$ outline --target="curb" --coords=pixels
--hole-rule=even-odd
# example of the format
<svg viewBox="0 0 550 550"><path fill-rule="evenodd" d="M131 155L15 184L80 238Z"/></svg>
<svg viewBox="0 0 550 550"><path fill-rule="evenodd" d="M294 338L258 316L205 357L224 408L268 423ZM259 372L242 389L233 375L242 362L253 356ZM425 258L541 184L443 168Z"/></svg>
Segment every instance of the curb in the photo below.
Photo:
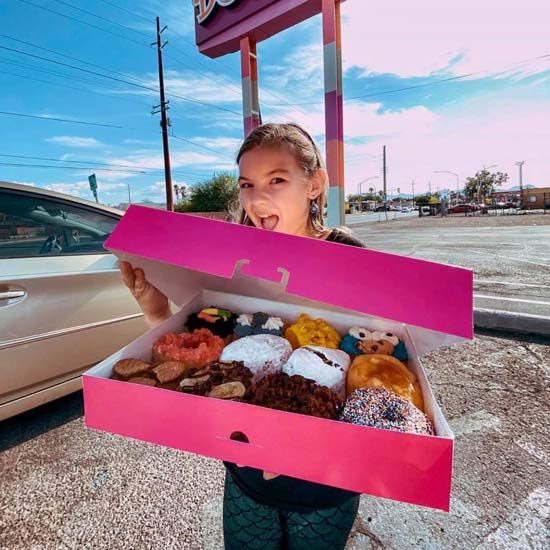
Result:
<svg viewBox="0 0 550 550"><path fill-rule="evenodd" d="M480 328L509 332L530 334L550 337L550 317L538 315L531 315L519 313L512 313L500 310L496 310L477 308L474 311L474 326Z"/></svg>

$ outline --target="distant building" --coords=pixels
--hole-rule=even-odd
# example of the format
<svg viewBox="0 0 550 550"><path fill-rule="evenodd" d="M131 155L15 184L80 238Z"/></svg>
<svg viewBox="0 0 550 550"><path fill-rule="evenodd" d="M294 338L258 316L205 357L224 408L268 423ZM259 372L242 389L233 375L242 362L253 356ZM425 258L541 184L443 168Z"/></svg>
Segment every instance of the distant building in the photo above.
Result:
<svg viewBox="0 0 550 550"><path fill-rule="evenodd" d="M519 190L507 191L496 191L491 194L493 204L517 203L522 202L525 209L550 209L550 187L530 187L524 189L521 197Z"/></svg>

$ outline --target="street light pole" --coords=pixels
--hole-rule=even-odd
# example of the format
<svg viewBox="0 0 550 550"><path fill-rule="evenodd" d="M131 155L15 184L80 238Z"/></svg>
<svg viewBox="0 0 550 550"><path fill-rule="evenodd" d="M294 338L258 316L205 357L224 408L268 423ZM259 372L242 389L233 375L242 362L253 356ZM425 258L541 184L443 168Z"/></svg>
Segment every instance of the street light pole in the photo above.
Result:
<svg viewBox="0 0 550 550"><path fill-rule="evenodd" d="M363 180L358 183L359 197L360 205L360 209L362 212L362 187L361 189L362 184L374 179L379 179L379 176L373 176Z"/></svg>
<svg viewBox="0 0 550 550"><path fill-rule="evenodd" d="M459 176L458 174L451 171L442 170L443 171L435 171L435 173L445 173L453 175L456 177L456 204L458 204L459 200L458 201L459 191Z"/></svg>
<svg viewBox="0 0 550 550"><path fill-rule="evenodd" d="M518 161L515 163L519 168L519 177L520 197L520 211L523 207L523 189L522 172L522 168L525 162L526 161Z"/></svg>

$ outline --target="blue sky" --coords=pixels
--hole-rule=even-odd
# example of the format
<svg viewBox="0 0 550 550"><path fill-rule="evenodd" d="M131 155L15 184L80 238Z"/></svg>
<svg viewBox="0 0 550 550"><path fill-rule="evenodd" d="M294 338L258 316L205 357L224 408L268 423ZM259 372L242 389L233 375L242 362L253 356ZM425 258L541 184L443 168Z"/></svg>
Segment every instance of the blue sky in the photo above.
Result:
<svg viewBox="0 0 550 550"><path fill-rule="evenodd" d="M111 205L126 200L128 183L134 200L163 200L162 145L158 117L149 113L158 102L157 85L156 51L148 45L155 39L155 15L168 25L164 64L174 138L170 142L174 182L192 185L220 170L235 170L233 159L242 136L239 54L213 60L199 54L194 44L192 0L93 0L0 0L0 14L3 24L0 33L0 111L37 116L41 119L0 114L0 179L31 184L89 198L87 174L97 173L101 201ZM413 179L416 193L455 185L455 176L435 173L436 169L457 172L461 181L485 165L510 173L509 187L518 183L515 161L525 160L524 183L539 186L550 185L550 162L547 151L550 138L550 41L547 30L550 8L543 0L525 0L519 8L502 7L502 2L468 0L443 7L435 0L371 2L348 0L342 4L346 153L346 191L356 192L359 181L379 176L368 184L380 187L382 144L388 149L388 187L410 193ZM323 93L321 19L317 16L258 45L261 107L264 121L292 120L303 124L324 146ZM49 120L53 117L94 123L78 124ZM112 77L108 78L58 64L63 63ZM40 164L42 168L10 165ZM207 105L186 101L185 97L201 101Z"/></svg>

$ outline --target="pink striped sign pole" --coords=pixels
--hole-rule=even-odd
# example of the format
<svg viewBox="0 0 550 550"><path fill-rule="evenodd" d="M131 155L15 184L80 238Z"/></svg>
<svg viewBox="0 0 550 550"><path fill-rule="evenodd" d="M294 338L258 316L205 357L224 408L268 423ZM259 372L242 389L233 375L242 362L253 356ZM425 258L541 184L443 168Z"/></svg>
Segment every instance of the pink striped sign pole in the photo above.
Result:
<svg viewBox="0 0 550 550"><path fill-rule="evenodd" d="M345 224L344 200L345 200L344 183L343 115L342 90L341 24L340 19L340 0L322 0L323 41L324 49L325 114L326 150L326 158L329 181L328 206L328 226L333 227Z"/></svg>
<svg viewBox="0 0 550 550"><path fill-rule="evenodd" d="M242 87L243 108L244 130L245 138L252 130L260 125L257 63L256 44L255 40L249 36L245 36L240 39Z"/></svg>

